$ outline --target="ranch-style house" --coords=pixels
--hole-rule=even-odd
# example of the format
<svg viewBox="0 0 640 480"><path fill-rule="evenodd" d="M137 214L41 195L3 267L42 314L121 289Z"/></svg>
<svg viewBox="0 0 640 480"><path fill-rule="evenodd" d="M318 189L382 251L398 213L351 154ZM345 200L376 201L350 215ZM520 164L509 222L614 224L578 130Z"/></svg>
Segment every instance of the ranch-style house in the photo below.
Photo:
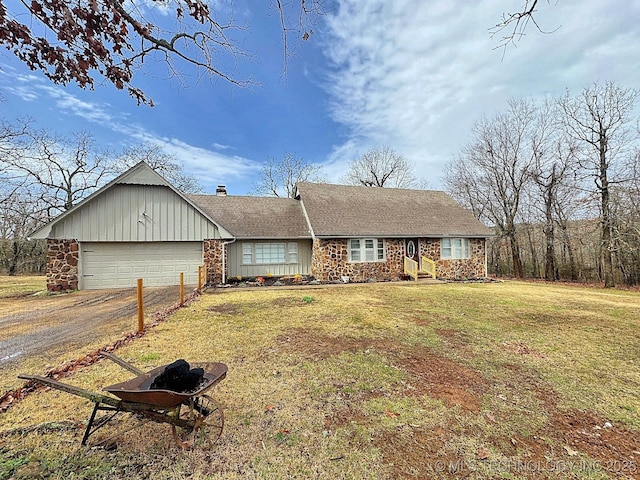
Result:
<svg viewBox="0 0 640 480"><path fill-rule="evenodd" d="M204 265L207 284L222 284L233 278L311 276L322 282L347 281L384 281L417 276L422 270L444 279L481 278L487 276L486 239L493 233L444 192L310 183L298 183L296 198L240 196L229 195L221 185L215 195L185 195L145 164L141 162L32 234L31 238L46 239L48 248L47 287L50 291L132 287L140 277L147 286L176 285L182 272L187 284L197 284L199 266Z"/></svg>

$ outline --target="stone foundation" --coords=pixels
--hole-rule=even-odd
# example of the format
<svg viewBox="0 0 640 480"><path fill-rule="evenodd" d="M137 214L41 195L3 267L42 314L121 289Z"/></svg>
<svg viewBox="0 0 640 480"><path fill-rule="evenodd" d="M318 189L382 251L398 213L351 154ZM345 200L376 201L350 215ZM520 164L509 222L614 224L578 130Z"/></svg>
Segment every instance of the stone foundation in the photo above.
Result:
<svg viewBox="0 0 640 480"><path fill-rule="evenodd" d="M79 245L76 240L62 239L47 239L47 269L46 278L47 290L54 292L73 290L78 289L78 283L79 273L78 269L79 259Z"/></svg>
<svg viewBox="0 0 640 480"><path fill-rule="evenodd" d="M223 275L222 267L223 265L223 244L226 240L216 239L208 239L203 241L203 258L206 271L206 283L215 285L222 283ZM225 248L225 266L228 266L227 250Z"/></svg>

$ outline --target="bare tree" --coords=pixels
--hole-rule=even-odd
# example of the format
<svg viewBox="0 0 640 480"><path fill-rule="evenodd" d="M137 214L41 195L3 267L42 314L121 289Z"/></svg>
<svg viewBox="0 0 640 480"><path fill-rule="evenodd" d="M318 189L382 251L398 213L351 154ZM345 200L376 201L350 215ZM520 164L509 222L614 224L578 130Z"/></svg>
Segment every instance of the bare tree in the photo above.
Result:
<svg viewBox="0 0 640 480"><path fill-rule="evenodd" d="M497 266L502 252L510 252L514 276L530 265L536 275L540 257L544 259L544 277L549 280L560 278L603 280L606 286L614 286L617 281L632 283L640 281L640 160L639 136L634 110L640 92L608 83L601 85L595 84L574 97L569 95L541 104L512 100L506 113L475 123L472 140L447 167L445 182L450 193L480 219L495 226L499 236L493 245ZM521 250L520 244L529 247Z"/></svg>
<svg viewBox="0 0 640 480"><path fill-rule="evenodd" d="M445 165L444 178L444 184L447 190L451 195L455 199L468 210L479 220L484 221L488 220L490 216L487 211L489 203L489 199L487 194L488 190L478 183L481 181L474 164L468 160L464 152L459 152L452 161ZM489 188L488 183L485 187Z"/></svg>
<svg viewBox="0 0 640 480"><path fill-rule="evenodd" d="M374 187L411 188L420 185L414 173L415 165L387 146L371 149L356 160L351 161L348 171L342 179L346 184Z"/></svg>
<svg viewBox="0 0 640 480"><path fill-rule="evenodd" d="M293 154L287 153L279 160L272 158L263 166L260 172L260 180L253 187L251 194L293 198L295 194L295 187L298 182L319 182L326 181L322 172L323 170L321 166L308 163L304 159L297 157Z"/></svg>
<svg viewBox="0 0 640 480"><path fill-rule="evenodd" d="M2 162L10 159L19 161L22 156L24 142L30 130L30 120L20 120L12 123L2 119L0 123L0 267L10 275L14 275L26 271L39 271L43 264L44 260L41 242L29 241L26 238L30 232L42 224L42 206L38 204L37 195L32 191L23 174L9 168L7 164Z"/></svg>
<svg viewBox="0 0 640 480"><path fill-rule="evenodd" d="M14 154L0 159L5 173L13 176L16 184L28 187L31 195L38 197L38 202L46 212L48 219L73 207L77 202L97 189L114 171L110 157L106 154L94 152L93 138L87 133L80 133L69 139L56 137L46 132L29 132L28 138Z"/></svg>
<svg viewBox="0 0 640 480"><path fill-rule="evenodd" d="M472 204L476 215L481 214L481 219L495 226L502 237L508 240L511 252L514 276L521 279L524 274L517 232L517 224L521 214L521 204L525 190L529 185L531 167L547 132L537 108L533 103L528 101L511 99L506 112L489 119L483 119L476 123L473 129L473 140L463 148L460 154L448 167L445 183L452 196L467 205Z"/></svg>
<svg viewBox="0 0 640 480"><path fill-rule="evenodd" d="M5 119L0 119L0 159L15 156L16 152L21 140L25 138L30 130L31 119L20 119L14 122L10 122Z"/></svg>
<svg viewBox="0 0 640 480"><path fill-rule="evenodd" d="M194 194L203 192L203 187L198 179L193 176L186 173L183 166L179 164L175 156L166 152L157 144L146 143L140 145L126 148L118 155L114 162L115 171L124 171L143 161L170 182L175 188L184 193L190 193Z"/></svg>
<svg viewBox="0 0 640 480"><path fill-rule="evenodd" d="M0 265L10 275L27 272L40 272L44 266L45 261L43 241L28 240L28 235L34 230L44 224L47 220L44 214L44 210L39 198L28 186L19 185L3 184L0 189L3 200L0 204Z"/></svg>
<svg viewBox="0 0 640 480"><path fill-rule="evenodd" d="M586 88L578 96L572 97L568 93L558 102L564 114L564 126L568 135L577 142L586 147L580 159L581 165L592 178L599 198L601 233L600 256L602 264L602 278L606 287L615 287L615 280L612 255L615 249L612 234L615 225L611 202L611 186L629 180L628 173L621 168L624 164L623 159L633 153L629 151L639 134L633 123L633 112L639 92L633 89L623 88L610 81L603 84L596 84Z"/></svg>
<svg viewBox="0 0 640 480"><path fill-rule="evenodd" d="M567 205L579 190L573 185L567 190L577 168L576 160L577 150L575 144L558 132L554 132L553 138L543 144L536 154L531 169L531 177L537 189L537 193L541 202L536 202L543 215L543 232L545 240L545 269L544 278L548 281L553 281L559 279L555 250L556 240L556 228L561 218L567 218L561 213L568 210ZM573 265L573 256L570 261ZM574 267L571 272L575 272Z"/></svg>
<svg viewBox="0 0 640 480"><path fill-rule="evenodd" d="M629 181L612 185L611 192L611 209L613 220L612 240L615 245L615 253L616 269L620 272L622 281L630 285L640 283L640 148L636 148L634 154L628 158L625 167Z"/></svg>
<svg viewBox="0 0 640 480"><path fill-rule="evenodd" d="M143 68L145 62L165 62L170 75L180 75L179 62L189 65L210 76L221 78L236 85L247 85L251 81L236 78L233 73L238 57L248 55L240 46L243 39L234 37L234 32L245 27L234 23L232 13L225 19L218 5L201 0L170 0L154 2L111 0L97 0L86 2L70 2L63 0L32 0L19 2L0 3L0 43L12 52L32 70L40 70L55 83L64 85L74 83L83 88L93 88L96 77L102 77L119 89L126 89L136 101L152 104L151 99L133 83L135 73ZM289 2L277 0L274 4L283 34L285 61L289 50L289 37L294 35L299 39L309 39L316 16L322 13L322 0L304 0Z"/></svg>

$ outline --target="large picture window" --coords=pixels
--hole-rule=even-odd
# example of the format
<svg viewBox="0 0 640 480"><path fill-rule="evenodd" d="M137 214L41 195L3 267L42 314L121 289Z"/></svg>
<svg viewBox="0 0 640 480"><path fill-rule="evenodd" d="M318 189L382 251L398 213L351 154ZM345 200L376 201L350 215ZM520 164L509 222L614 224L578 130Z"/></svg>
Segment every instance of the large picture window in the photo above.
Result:
<svg viewBox="0 0 640 480"><path fill-rule="evenodd" d="M290 242L286 243L242 243L242 265L261 264L276 264L297 263L298 259L298 244L295 242Z"/></svg>
<svg viewBox="0 0 640 480"><path fill-rule="evenodd" d="M261 244L263 243L254 244L255 254L254 263L261 264L286 263L286 257L285 244L269 243Z"/></svg>
<svg viewBox="0 0 640 480"><path fill-rule="evenodd" d="M441 259L466 259L470 258L470 254L469 239L465 238L443 238L441 242Z"/></svg>
<svg viewBox="0 0 640 480"><path fill-rule="evenodd" d="M354 262L370 262L385 261L385 253L384 242L382 239L367 238L363 239L349 239L349 261Z"/></svg>

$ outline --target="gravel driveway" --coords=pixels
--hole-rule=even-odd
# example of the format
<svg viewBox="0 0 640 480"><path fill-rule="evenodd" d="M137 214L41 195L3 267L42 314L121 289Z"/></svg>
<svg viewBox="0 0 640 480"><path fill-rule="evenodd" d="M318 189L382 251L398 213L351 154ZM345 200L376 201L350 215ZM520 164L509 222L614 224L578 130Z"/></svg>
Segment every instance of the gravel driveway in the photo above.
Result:
<svg viewBox="0 0 640 480"><path fill-rule="evenodd" d="M6 366L13 361L33 355L42 355L46 357L48 352L69 346L79 347L100 338L104 338L106 343L120 337L124 332L135 331L137 327L137 290L133 288L113 290L90 290L52 296L24 296L6 299L0 310L0 367ZM145 317L179 301L179 286L145 288L144 294ZM185 293L192 291L185 289Z"/></svg>

